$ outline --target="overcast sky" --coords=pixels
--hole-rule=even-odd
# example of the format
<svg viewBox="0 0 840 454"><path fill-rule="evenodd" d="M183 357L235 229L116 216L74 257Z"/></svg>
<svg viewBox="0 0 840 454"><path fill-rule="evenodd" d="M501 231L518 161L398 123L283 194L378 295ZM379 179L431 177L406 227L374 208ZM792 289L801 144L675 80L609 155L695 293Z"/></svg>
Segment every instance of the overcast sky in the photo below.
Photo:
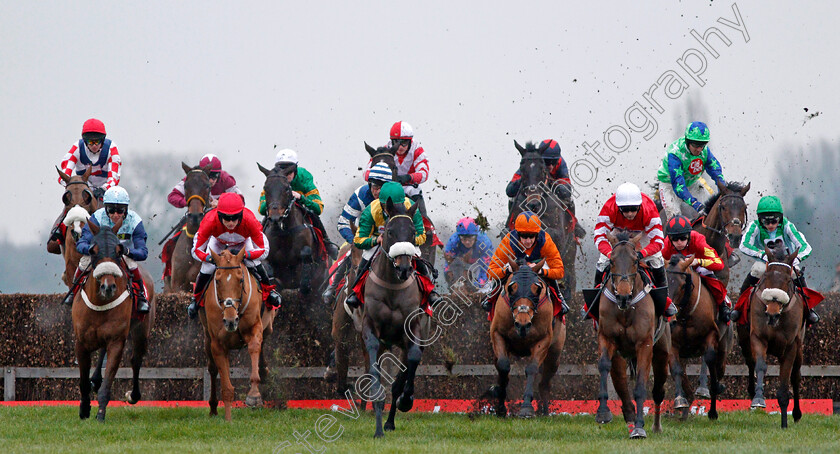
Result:
<svg viewBox="0 0 840 454"><path fill-rule="evenodd" d="M219 155L227 168L232 166L253 210L263 179L254 162L272 165L275 145L299 151L302 166L312 171L332 218L361 179L357 168L367 163L362 141L381 146L393 121L408 120L429 156L432 177L424 186L433 218L440 224L452 224L478 204L496 225L504 221L506 200L501 193L519 161L512 140L556 138L570 164L584 157L583 143L600 141L604 157L614 163L601 167L591 186L580 186L579 216L590 232L599 207L619 183L653 181L666 146L694 119L708 122L712 136L710 146L723 165L725 178L752 181L751 210L761 193L772 192L773 162L791 148L807 148L823 140L837 144L838 79L840 35L835 28L840 9L836 2L736 2L750 42L743 33L718 21L738 22L731 2L608 2L593 8L592 2L280 2L218 2L204 1L162 2L1 2L0 7L0 135L6 138L5 195L0 200L2 211L24 214L3 222L0 235L16 243L44 243L48 226L60 210L61 189L53 168L80 134L82 122L91 116L103 120L127 167L140 160L153 159L165 168L210 151ZM602 134L612 125L625 126L625 112L638 101L658 125L654 135L632 132L630 148L620 154L606 151ZM661 113L642 96L670 69L689 85L677 99L668 99L661 88L653 94ZM693 48L707 60L701 87L676 61ZM728 47L715 37L709 39L717 59L689 33L694 28L700 35L715 26L732 42ZM805 123L804 107L821 114ZM686 62L698 68L698 56Z"/></svg>

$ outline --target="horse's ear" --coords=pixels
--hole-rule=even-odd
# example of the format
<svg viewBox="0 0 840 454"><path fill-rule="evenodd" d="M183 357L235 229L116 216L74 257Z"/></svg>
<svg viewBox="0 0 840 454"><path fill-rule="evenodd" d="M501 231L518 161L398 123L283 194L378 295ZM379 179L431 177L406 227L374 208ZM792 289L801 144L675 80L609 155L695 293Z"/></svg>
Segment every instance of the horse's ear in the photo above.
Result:
<svg viewBox="0 0 840 454"><path fill-rule="evenodd" d="M689 268L694 259L695 255L693 254L689 254L691 255L686 256L679 262L678 267L681 271L685 272L685 270Z"/></svg>
<svg viewBox="0 0 840 454"><path fill-rule="evenodd" d="M615 235L614 235L610 232L609 231L606 235L606 237L611 246L615 246L616 242L617 244L617 239Z"/></svg>
<svg viewBox="0 0 840 454"><path fill-rule="evenodd" d="M523 155L524 155L526 151L515 139L514 142L516 148L522 156Z"/></svg>
<svg viewBox="0 0 840 454"><path fill-rule="evenodd" d="M70 180L70 176L61 171L59 167L57 166L55 167L62 181L66 182L67 184Z"/></svg>
<svg viewBox="0 0 840 454"><path fill-rule="evenodd" d="M720 181L716 181L716 184L721 194L727 194L732 192L725 184Z"/></svg>
<svg viewBox="0 0 840 454"><path fill-rule="evenodd" d="M237 262L238 263L242 263L242 261L247 251L244 247L240 249L236 256Z"/></svg>
<svg viewBox="0 0 840 454"><path fill-rule="evenodd" d="M376 153L376 149L372 147L368 144L367 145L366 140L364 143L365 149L372 158Z"/></svg>
<svg viewBox="0 0 840 454"><path fill-rule="evenodd" d="M98 224L94 224L93 222L90 222L87 224L91 232L95 235L99 233L100 227Z"/></svg>
<svg viewBox="0 0 840 454"><path fill-rule="evenodd" d="M751 182L748 182L746 186L740 191L740 195L743 197L748 192L750 188Z"/></svg>
<svg viewBox="0 0 840 454"><path fill-rule="evenodd" d="M792 266L794 261L797 257L800 249L800 247L798 247L786 258L785 263Z"/></svg>
<svg viewBox="0 0 840 454"><path fill-rule="evenodd" d="M117 234L123 224L123 219L121 218L116 222L115 222L113 227L111 229L115 235L116 234Z"/></svg>
<svg viewBox="0 0 840 454"><path fill-rule="evenodd" d="M536 274L540 269L542 269L547 259L543 258L533 266L531 266L532 272L533 270Z"/></svg>
<svg viewBox="0 0 840 454"><path fill-rule="evenodd" d="M550 144L550 142L544 142L539 146L538 150L541 154L546 150L547 150Z"/></svg>
<svg viewBox="0 0 840 454"><path fill-rule="evenodd" d="M209 247L211 256L213 259L214 263L218 265L219 264L221 263L221 256L211 249Z"/></svg>
<svg viewBox="0 0 840 454"><path fill-rule="evenodd" d="M182 169L184 170L185 174L189 174L191 172L192 168L188 165L182 161Z"/></svg>
<svg viewBox="0 0 840 454"><path fill-rule="evenodd" d="M258 168L265 176L269 176L269 175L271 172L271 170L264 167L258 162L257 161Z"/></svg>
<svg viewBox="0 0 840 454"><path fill-rule="evenodd" d="M393 214L394 212L395 206L391 198L386 199L386 207L385 205L386 212L389 216Z"/></svg>
<svg viewBox="0 0 840 454"><path fill-rule="evenodd" d="M414 215L416 212L419 206L419 205L415 203L408 209L407 214L407 215L413 219Z"/></svg>
<svg viewBox="0 0 840 454"><path fill-rule="evenodd" d="M85 182L87 182L92 172L92 166L88 166L88 167L82 176L82 180Z"/></svg>
<svg viewBox="0 0 840 454"><path fill-rule="evenodd" d="M639 244L644 235L644 232L641 232L631 238L631 242L637 245Z"/></svg>
<svg viewBox="0 0 840 454"><path fill-rule="evenodd" d="M510 258L509 257L508 262L509 263L511 270L515 273L519 268L519 264L514 260Z"/></svg>
<svg viewBox="0 0 840 454"><path fill-rule="evenodd" d="M205 173L209 175L212 169L212 163L208 163L208 164L201 168L201 170Z"/></svg>
<svg viewBox="0 0 840 454"><path fill-rule="evenodd" d="M767 259L767 261L770 261L774 260L775 255L774 250L770 248L769 244L765 244L765 255Z"/></svg>

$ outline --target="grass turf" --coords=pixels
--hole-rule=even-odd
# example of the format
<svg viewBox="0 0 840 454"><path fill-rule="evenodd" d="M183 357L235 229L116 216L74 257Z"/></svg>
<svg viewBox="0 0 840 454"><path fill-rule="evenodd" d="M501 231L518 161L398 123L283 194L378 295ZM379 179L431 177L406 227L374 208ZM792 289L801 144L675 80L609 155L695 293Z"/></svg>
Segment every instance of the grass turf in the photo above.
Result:
<svg viewBox="0 0 840 454"><path fill-rule="evenodd" d="M320 410L233 409L233 422L228 424L220 417L210 418L206 409L188 408L110 408L105 423L78 419L78 409L74 407L18 407L0 409L0 444L4 452L141 452L146 453L179 452L349 452L459 452L647 452L709 452L840 452L840 416L805 415L800 422L783 431L780 427L780 416L746 412L723 413L716 423L703 416L693 416L685 424L669 416L663 419L663 434L651 434L652 416L646 418L647 440L629 440L627 430L620 416L604 426L596 424L593 416L555 416L524 420L513 418L501 419L491 416L415 413L397 414L396 432L386 432L385 439L373 440L374 418L372 413L363 413L355 420L343 414ZM310 448L297 443L296 436L307 436ZM321 418L325 414L335 416L335 422L329 427L330 418ZM319 417L322 433L327 441L318 437Z"/></svg>

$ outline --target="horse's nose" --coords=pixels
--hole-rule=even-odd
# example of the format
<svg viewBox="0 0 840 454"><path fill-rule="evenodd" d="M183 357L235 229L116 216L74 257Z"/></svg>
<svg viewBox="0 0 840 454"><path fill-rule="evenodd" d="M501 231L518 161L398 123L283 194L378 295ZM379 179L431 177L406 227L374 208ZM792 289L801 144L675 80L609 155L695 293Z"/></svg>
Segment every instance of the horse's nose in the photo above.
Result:
<svg viewBox="0 0 840 454"><path fill-rule="evenodd" d="M106 284L104 283L100 285L100 291L104 296L109 298L110 297L116 292L116 285L112 283L110 284Z"/></svg>
<svg viewBox="0 0 840 454"><path fill-rule="evenodd" d="M768 324L772 327L773 327L777 326L780 320L780 315L782 315L777 313L775 314L768 314Z"/></svg>

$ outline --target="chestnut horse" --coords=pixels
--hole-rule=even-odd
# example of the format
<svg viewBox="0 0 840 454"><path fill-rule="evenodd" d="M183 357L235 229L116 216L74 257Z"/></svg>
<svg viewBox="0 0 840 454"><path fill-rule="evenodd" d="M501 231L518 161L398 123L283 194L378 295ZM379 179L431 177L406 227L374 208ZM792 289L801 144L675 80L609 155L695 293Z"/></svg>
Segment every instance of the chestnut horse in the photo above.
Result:
<svg viewBox="0 0 840 454"><path fill-rule="evenodd" d="M63 248L63 255L65 263L65 269L62 275L62 281L71 289L74 275L82 255L76 249L76 240L81 236L81 230L87 222L87 218L99 208L99 201L90 189L87 182L91 172L90 166L82 175L75 174L69 177L57 167L56 168L60 177L65 183L66 190L62 196L64 219L64 224L68 227L65 234ZM77 205L81 209L74 210Z"/></svg>
<svg viewBox="0 0 840 454"><path fill-rule="evenodd" d="M97 390L99 406L96 418L102 422L105 418L106 408L110 400L112 384L119 367L127 337L131 336L133 347L131 362L133 374L131 391L126 393L127 402L134 404L140 400L139 374L155 314L154 288L147 285L146 292L150 307L149 313L141 320L132 318L133 307L129 279L117 249L120 243L116 233L123 223L119 222L110 230L90 223L89 227L95 235L90 249L92 274L75 297L72 308L72 320L75 336L75 352L79 366L81 399L79 417L84 420L90 416L90 395L92 382L97 389L101 381L101 365L107 352L107 364L104 388ZM102 350L95 376L90 378L91 358L93 351ZM153 282L151 275L141 268L145 283Z"/></svg>
<svg viewBox="0 0 840 454"><path fill-rule="evenodd" d="M211 416L217 415L218 397L218 374L221 378L222 397L225 407L225 421L231 421L231 407L234 396L234 389L230 377L229 351L247 346L251 362L250 385L245 404L250 407L262 407L262 400L259 389L260 379L260 360L262 352L263 328L261 317L261 309L263 302L259 286L254 276L250 274L242 261L246 251L244 247L234 255L227 249L218 254L211 250L211 255L217 266L213 281L209 285L204 298L204 310L199 312L205 335L205 349L208 359L208 371L211 379L210 398L209 403Z"/></svg>
<svg viewBox="0 0 840 454"><path fill-rule="evenodd" d="M196 280L201 264L192 255L193 239L205 214L209 210L211 199L209 174L213 164L208 164L203 168L197 166L191 167L182 162L182 167L186 175L184 182L184 192L187 203L187 213L185 217L185 223L176 241L171 258L171 275L164 279L164 293L183 292L193 292L192 285Z"/></svg>
<svg viewBox="0 0 840 454"><path fill-rule="evenodd" d="M803 342L805 333L804 318L804 304L793 283L793 263L799 252L798 247L789 255L775 253L771 248L765 246L765 253L769 261L764 274L752 293L749 306L750 334L750 356L747 360L749 366L754 365L756 375L751 408L765 408L764 385L767 368L767 354L776 356L780 362L779 383L776 395L780 409L782 428L788 428L787 413L789 401L789 384L793 386L793 422L798 422L802 416L799 400L801 375L800 371L803 355ZM750 386L754 383L750 373Z"/></svg>
<svg viewBox="0 0 840 454"><path fill-rule="evenodd" d="M711 370L711 407L707 416L713 420L718 418L716 406L718 396L723 390L720 381L725 375L726 357L732 342L732 328L724 322L720 327L717 322L717 305L712 295L703 283L701 276L690 267L695 257L691 255L685 257L677 254L671 257L667 270L669 295L678 307L677 319L671 325L672 332L671 357L671 373L675 383L674 410L682 410L682 419L686 419L694 396L687 378L683 358L702 357L707 370Z"/></svg>
<svg viewBox="0 0 840 454"><path fill-rule="evenodd" d="M646 385L652 368L654 376L653 395L655 406L654 432L661 432L661 403L664 398L664 385L667 377L671 344L670 325L662 318L657 322L653 300L642 278L636 250L643 235L642 232L633 237L626 231L618 231L617 235L606 234L612 248L608 275L604 277L603 290L600 295L599 309L598 341L600 356L598 367L600 375L599 405L596 416L597 423L609 423L613 416L607 405L607 374L611 375L616 392L621 399L623 416L630 432L630 438L646 438L644 427L644 403L647 393ZM627 357L636 373L634 394L635 408L630 398L627 380Z"/></svg>
<svg viewBox="0 0 840 454"><path fill-rule="evenodd" d="M533 386L537 373L542 374L539 386L539 413L547 416L550 396L550 383L558 368L559 356L566 340L566 327L564 322L555 318L553 314L553 305L550 300L548 287L533 270L540 270L545 262L545 258L533 266L508 261L513 272L502 286L499 300L508 304L496 304L490 328L490 338L496 360L496 366L498 373L498 385L492 390L498 399L496 410L497 416L503 417L508 414L505 402L511 366L510 355L527 358L526 373L526 381L523 402L519 412L519 417L531 417L535 414L533 406Z"/></svg>

